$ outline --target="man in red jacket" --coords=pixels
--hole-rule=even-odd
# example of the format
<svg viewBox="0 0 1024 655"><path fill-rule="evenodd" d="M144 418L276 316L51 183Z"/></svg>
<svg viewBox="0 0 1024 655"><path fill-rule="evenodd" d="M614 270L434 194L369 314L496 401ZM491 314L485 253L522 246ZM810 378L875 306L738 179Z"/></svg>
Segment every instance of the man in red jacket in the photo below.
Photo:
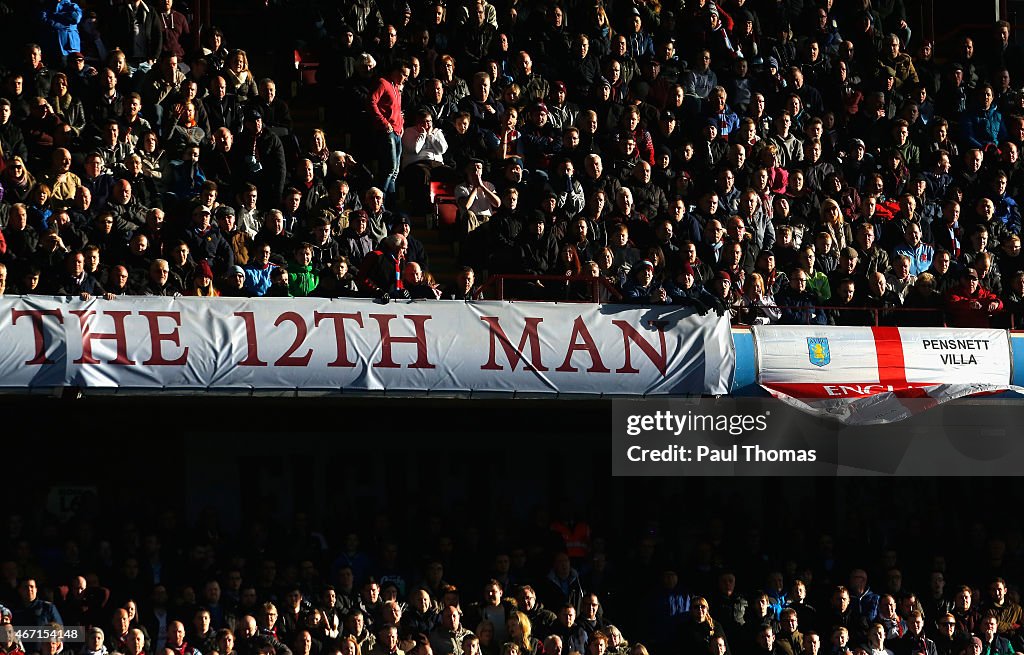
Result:
<svg viewBox="0 0 1024 655"><path fill-rule="evenodd" d="M978 273L974 268L967 267L962 274L959 285L953 288L947 293L946 302L946 309L949 314L948 323L950 327L990 327L990 318L992 313L1003 310L1003 303L996 295L981 286Z"/></svg>
<svg viewBox="0 0 1024 655"><path fill-rule="evenodd" d="M381 179L379 185L389 201L394 201L396 180L399 172L402 152L402 143L401 139L404 129L401 102L403 88L410 75L410 66L403 62L396 62L386 76L381 78L370 96L370 108L371 120L375 129L379 134L380 150L379 163Z"/></svg>

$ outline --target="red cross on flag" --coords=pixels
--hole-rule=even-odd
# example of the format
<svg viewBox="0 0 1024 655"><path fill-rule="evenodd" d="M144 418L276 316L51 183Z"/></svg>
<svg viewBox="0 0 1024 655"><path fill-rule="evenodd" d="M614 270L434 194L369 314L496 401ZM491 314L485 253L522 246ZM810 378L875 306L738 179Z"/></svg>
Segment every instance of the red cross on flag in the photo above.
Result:
<svg viewBox="0 0 1024 655"><path fill-rule="evenodd" d="M946 401L973 395L1011 390L1024 393L1024 388L1012 386L1012 355L1009 334L1005 330L872 327L769 326L753 327L759 384L775 397L793 406L852 425L886 423L900 420Z"/></svg>

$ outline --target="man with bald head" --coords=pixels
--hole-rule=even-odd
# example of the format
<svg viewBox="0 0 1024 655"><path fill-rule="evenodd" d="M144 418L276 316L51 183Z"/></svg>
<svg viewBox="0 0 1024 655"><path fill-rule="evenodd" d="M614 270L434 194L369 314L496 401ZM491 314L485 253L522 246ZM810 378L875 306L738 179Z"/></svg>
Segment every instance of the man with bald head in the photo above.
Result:
<svg viewBox="0 0 1024 655"><path fill-rule="evenodd" d="M407 290L412 299L426 299L435 300L439 298L440 290L428 283L424 270L417 262L406 262L403 269L402 278L403 287Z"/></svg>
<svg viewBox="0 0 1024 655"><path fill-rule="evenodd" d="M261 647L272 646L276 655L292 655L291 649L278 639L268 630L260 630L256 618L251 615L246 615L240 620L236 644L237 655L256 655ZM265 611L261 612L265 617Z"/></svg>
<svg viewBox="0 0 1024 655"><path fill-rule="evenodd" d="M640 161L633 169L630 184L638 211L653 220L656 216L665 216L668 212L668 200L663 189L651 182L652 168L646 161Z"/></svg>
<svg viewBox="0 0 1024 655"><path fill-rule="evenodd" d="M145 226L148 208L142 206L134 196L131 183L126 180L121 179L115 181L112 190L107 209L115 217L115 229L125 232L130 232Z"/></svg>
<svg viewBox="0 0 1024 655"><path fill-rule="evenodd" d="M166 648L175 655L202 655L199 650L189 645L185 639L186 633L185 628L183 623L179 621L170 621L167 627Z"/></svg>
<svg viewBox="0 0 1024 655"><path fill-rule="evenodd" d="M64 148L58 148L53 151L50 170L44 175L43 180L51 189L51 200L67 202L74 198L78 188L82 186L81 178L71 171L72 159L70 151Z"/></svg>
<svg viewBox="0 0 1024 655"><path fill-rule="evenodd" d="M114 612L112 619L112 629L107 638L107 649L111 652L117 652L124 653L128 652L128 644L131 635L130 620L129 615L127 610L120 608Z"/></svg>

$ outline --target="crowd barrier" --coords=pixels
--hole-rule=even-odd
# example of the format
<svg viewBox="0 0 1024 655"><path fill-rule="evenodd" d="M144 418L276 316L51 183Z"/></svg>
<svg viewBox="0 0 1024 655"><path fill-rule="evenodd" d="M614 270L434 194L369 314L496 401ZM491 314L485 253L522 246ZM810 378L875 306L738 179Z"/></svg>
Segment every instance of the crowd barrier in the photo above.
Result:
<svg viewBox="0 0 1024 655"><path fill-rule="evenodd" d="M233 299L124 297L113 300L26 296L0 298L0 390L18 392L73 387L89 392L320 393L525 397L784 396L850 402L877 394L939 394L943 399L1024 388L1024 334L1000 329L974 330L947 328L791 326L730 327L727 316L697 315L692 308L661 305L483 301L402 301L386 303L368 299Z"/></svg>

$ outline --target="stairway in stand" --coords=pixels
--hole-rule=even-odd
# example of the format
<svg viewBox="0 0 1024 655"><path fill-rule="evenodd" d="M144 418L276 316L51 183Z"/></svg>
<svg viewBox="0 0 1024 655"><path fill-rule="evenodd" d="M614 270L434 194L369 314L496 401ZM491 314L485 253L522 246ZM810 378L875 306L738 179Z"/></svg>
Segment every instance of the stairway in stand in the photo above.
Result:
<svg viewBox="0 0 1024 655"><path fill-rule="evenodd" d="M411 219L411 236L421 241L429 258L429 266L435 280L443 289L453 282L458 268L451 244L439 234L438 230L428 228L426 218L414 215Z"/></svg>

